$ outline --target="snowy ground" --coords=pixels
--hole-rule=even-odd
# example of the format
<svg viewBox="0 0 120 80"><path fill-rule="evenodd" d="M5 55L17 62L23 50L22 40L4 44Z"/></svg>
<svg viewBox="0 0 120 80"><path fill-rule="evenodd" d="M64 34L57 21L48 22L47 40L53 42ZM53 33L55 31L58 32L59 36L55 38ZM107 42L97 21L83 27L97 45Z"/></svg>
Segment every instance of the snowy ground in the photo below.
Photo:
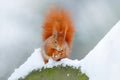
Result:
<svg viewBox="0 0 120 80"><path fill-rule="evenodd" d="M58 62L56 62L50 59L48 64L45 65L43 62L43 60L40 53L40 49L36 49L34 53L30 56L26 62L17 69L14 72L9 78L8 80L16 80L21 77L24 77L29 74L32 70L37 69L39 69L43 67L47 67L52 68L50 67L56 66L62 64L64 66L68 65L73 66L76 68L80 67L81 65L82 72L86 73L88 76L90 80L120 80L120 76L119 78L120 72L120 53L119 55L120 51L120 22L118 22L108 33L98 44L85 58L80 61L76 60L64 59Z"/></svg>

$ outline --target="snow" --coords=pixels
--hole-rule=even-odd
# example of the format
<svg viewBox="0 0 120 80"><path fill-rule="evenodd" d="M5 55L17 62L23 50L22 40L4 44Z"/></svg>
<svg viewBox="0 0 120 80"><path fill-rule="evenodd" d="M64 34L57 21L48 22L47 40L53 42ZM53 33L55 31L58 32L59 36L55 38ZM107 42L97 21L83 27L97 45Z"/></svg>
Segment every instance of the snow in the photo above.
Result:
<svg viewBox="0 0 120 80"><path fill-rule="evenodd" d="M35 49L34 53L32 53L32 54L25 63L21 65L18 69L15 69L15 70L12 74L8 79L9 80L18 80L19 78L23 78L28 75L28 74L34 70L41 69L44 67L45 68L51 68L55 66L61 65L65 67L67 65L72 66L74 68L79 68L80 67L79 63L80 65L80 61L76 60L71 60L66 58L61 60L62 61L57 62L53 60L50 58L48 63L46 64L44 64L43 59L40 52L41 49L39 48L40 49Z"/></svg>
<svg viewBox="0 0 120 80"><path fill-rule="evenodd" d="M71 76L69 75L71 74L67 74L67 77Z"/></svg>
<svg viewBox="0 0 120 80"><path fill-rule="evenodd" d="M83 71L84 72L89 76L90 80L120 80L120 20L108 33L97 45L85 58L81 61L81 66L83 67L81 67Z"/></svg>
<svg viewBox="0 0 120 80"><path fill-rule="evenodd" d="M66 65L74 67L72 68L77 68L81 67L82 72L87 74L87 75L89 78L89 80L120 80L120 76L119 78L120 72L120 48L119 50L120 46L120 20L108 33L97 45L85 58L79 61L80 60L73 60L65 58L58 62L54 61L51 59L48 60L50 61L46 64L44 64L43 59L40 52L41 49L36 49L28 59L26 62L13 72L13 74L7 79L10 80L17 80L22 77L23 78L28 75L31 71L38 69L41 69L42 67L47 68L53 68L51 67L60 65L65 66L67 66ZM69 76L69 74L66 75Z"/></svg>
<svg viewBox="0 0 120 80"><path fill-rule="evenodd" d="M23 78L27 75L33 70L38 69L42 67L43 67L44 64L43 61L41 54L39 53L40 49L37 49L33 52L35 53L31 53L33 54L28 58L26 62L17 69L16 68L12 75L7 79L10 80L18 80L19 78Z"/></svg>

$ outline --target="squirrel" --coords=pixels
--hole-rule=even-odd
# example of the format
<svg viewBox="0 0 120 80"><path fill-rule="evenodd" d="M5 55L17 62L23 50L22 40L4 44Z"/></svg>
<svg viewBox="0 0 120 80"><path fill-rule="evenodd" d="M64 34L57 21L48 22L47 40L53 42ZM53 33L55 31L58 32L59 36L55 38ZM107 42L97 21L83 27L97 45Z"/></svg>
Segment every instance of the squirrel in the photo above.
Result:
<svg viewBox="0 0 120 80"><path fill-rule="evenodd" d="M51 58L56 61L59 61L64 58L69 58L70 56L72 44L74 36L75 29L73 25L72 21L69 15L69 13L64 10L60 8L52 8L51 10L50 8L50 11L47 15L43 24L42 29L43 27L42 38L43 43L42 46L41 51L45 64L48 63L49 58Z"/></svg>

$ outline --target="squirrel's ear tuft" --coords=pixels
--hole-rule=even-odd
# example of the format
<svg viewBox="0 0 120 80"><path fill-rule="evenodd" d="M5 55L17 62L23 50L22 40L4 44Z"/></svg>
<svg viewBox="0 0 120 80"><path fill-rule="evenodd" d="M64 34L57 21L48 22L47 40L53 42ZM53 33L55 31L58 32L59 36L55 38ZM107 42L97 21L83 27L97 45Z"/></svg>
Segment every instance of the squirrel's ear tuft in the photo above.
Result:
<svg viewBox="0 0 120 80"><path fill-rule="evenodd" d="M66 24L64 31L64 38L66 38L66 34L68 30L68 25Z"/></svg>

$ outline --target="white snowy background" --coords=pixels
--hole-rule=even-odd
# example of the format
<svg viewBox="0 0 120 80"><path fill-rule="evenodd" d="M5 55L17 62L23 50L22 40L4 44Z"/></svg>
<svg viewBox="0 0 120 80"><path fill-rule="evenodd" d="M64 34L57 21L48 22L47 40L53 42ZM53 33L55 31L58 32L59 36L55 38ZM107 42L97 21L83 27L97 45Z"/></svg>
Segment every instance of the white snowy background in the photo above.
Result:
<svg viewBox="0 0 120 80"><path fill-rule="evenodd" d="M93 1L89 0L0 0L0 73L0 80L7 80L10 75L14 72L14 69L18 68L20 65L24 63L31 54L36 48L40 47L41 43L41 27L44 16L48 8L52 5L60 5L65 8L72 13L72 15L75 25L76 29L76 33L74 42L73 47L73 53L75 54L71 54L71 58L74 59L82 59L89 51L93 49L93 48L102 38L111 28L120 18L120 9L119 11L120 4L119 6L120 1L118 0L112 0L114 1L106 0Z"/></svg>
<svg viewBox="0 0 120 80"><path fill-rule="evenodd" d="M49 61L47 64L44 64L40 51L40 49L36 49L34 53L28 58L26 62L13 72L11 76L10 76L8 80L16 80L22 77L23 78L31 72L36 69L41 69L43 67L48 68L52 68L54 66L60 65L62 64L64 66L68 65L77 68L81 67L82 72L86 74L89 78L89 80L120 80L120 61L120 48L120 35L119 37L120 31L120 20L107 34L97 45L87 56L80 61L76 60L64 59L60 60L62 61L56 62L51 59Z"/></svg>

